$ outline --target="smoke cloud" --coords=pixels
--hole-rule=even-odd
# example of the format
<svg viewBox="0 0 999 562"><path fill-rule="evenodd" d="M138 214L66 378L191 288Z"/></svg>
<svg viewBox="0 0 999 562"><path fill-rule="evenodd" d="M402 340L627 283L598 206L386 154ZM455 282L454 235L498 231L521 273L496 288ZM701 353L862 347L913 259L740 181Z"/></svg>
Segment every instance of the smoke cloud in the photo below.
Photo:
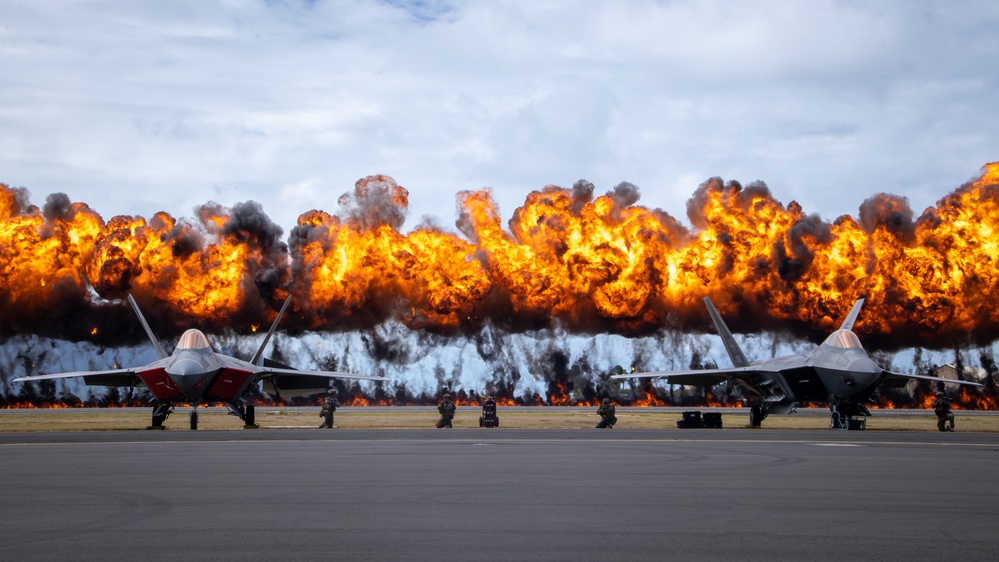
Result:
<svg viewBox="0 0 999 562"><path fill-rule="evenodd" d="M256 201L241 202L230 208L210 202L196 209L194 218L116 216L106 221L86 204L71 202L65 194L50 195L41 209L32 205L26 189L0 187L0 273L7 282L0 290L0 335L35 334L110 345L141 341L142 331L123 305L125 294L132 293L166 338L190 327L247 334L267 325L288 293L295 298L283 328L294 331L366 331L388 322L447 337L475 335L489 326L512 333L555 328L578 334L617 334L633 338L669 329L703 331L709 329L701 298L710 295L735 332L786 331L817 339L836 327L857 297L868 299L856 328L871 349L989 344L999 336L997 250L992 239L999 228L999 165L992 164L978 178L947 195L916 219L905 198L879 193L862 202L857 219L845 215L830 223L793 202L782 205L763 181L747 185L712 177L698 187L687 202L688 228L664 210L641 207L639 188L625 181L599 196L594 185L582 179L569 188L550 185L530 193L505 225L489 189L458 193L454 231L428 221L409 233L400 232L408 210L409 192L386 175L367 176L339 198L337 209L305 211L286 237Z"/></svg>

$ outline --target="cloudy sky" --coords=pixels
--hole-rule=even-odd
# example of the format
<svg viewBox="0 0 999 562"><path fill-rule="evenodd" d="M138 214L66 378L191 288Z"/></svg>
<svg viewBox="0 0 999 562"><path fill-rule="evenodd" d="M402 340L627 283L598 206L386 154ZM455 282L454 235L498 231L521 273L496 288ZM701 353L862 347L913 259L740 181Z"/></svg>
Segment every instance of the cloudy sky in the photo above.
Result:
<svg viewBox="0 0 999 562"><path fill-rule="evenodd" d="M428 214L453 227L456 192L491 186L506 219L532 189L589 179L601 194L624 180L640 186L642 205L661 208L687 223L684 204L699 183L714 175L747 183L763 179L784 204L793 200L828 219L854 213L865 198L882 190L908 197L917 214L999 157L999 2L650 1L246 1L234 0L110 1L0 0L0 183L28 188L36 205L54 191L88 203L106 218L119 214L192 216L194 207L212 200L227 206L253 199L288 233L300 213L315 208L336 212L338 198L363 176L386 173L410 191L409 229Z"/></svg>

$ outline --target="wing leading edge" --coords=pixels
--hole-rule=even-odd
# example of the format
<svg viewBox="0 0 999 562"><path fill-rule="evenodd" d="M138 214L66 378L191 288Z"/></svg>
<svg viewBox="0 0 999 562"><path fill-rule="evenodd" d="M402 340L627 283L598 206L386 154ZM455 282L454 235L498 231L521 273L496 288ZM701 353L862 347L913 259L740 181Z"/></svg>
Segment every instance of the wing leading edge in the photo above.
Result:
<svg viewBox="0 0 999 562"><path fill-rule="evenodd" d="M137 374L138 369L114 369L101 371L83 371L27 376L16 378L10 382L28 382L82 377L88 386L114 386L127 387L144 385Z"/></svg>
<svg viewBox="0 0 999 562"><path fill-rule="evenodd" d="M977 382L949 379L924 375L919 375L899 373L890 371L883 371L881 386L891 388L899 388L904 386L911 380L916 380L968 386L980 387L983 385Z"/></svg>
<svg viewBox="0 0 999 562"><path fill-rule="evenodd" d="M266 378L278 376L283 377L303 376L329 378L336 378L360 380L385 381L391 380L387 377L376 375L363 375L350 373L329 371L311 371L288 368L271 368L264 368L256 374L258 378Z"/></svg>
<svg viewBox="0 0 999 562"><path fill-rule="evenodd" d="M773 372L759 366L748 366L746 367L658 371L614 375L609 378L614 379L657 378L666 379L667 383L685 386L697 386L710 387L734 379L738 380L749 381L761 375Z"/></svg>

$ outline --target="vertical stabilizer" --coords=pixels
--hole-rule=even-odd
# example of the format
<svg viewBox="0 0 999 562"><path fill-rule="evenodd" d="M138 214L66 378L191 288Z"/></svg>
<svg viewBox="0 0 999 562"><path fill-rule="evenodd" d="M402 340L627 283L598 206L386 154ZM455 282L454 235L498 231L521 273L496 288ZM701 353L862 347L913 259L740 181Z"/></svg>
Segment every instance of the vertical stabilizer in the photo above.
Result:
<svg viewBox="0 0 999 562"><path fill-rule="evenodd" d="M260 347L251 360L251 364L258 365L262 355L272 335L275 331L283 315L291 302L292 296L290 293L265 337Z"/></svg>
<svg viewBox="0 0 999 562"><path fill-rule="evenodd" d="M704 300L710 316L732 362L734 367L743 367L751 365L742 350L739 347L709 297L705 297Z"/></svg>
<svg viewBox="0 0 999 562"><path fill-rule="evenodd" d="M160 359L166 358L168 356L158 342L151 330L147 322L133 297L128 293L127 298L138 318L143 328L155 349Z"/></svg>
<svg viewBox="0 0 999 562"><path fill-rule="evenodd" d="M842 330L852 330L854 324L863 305L865 299L861 298L856 301L851 310L839 329Z"/></svg>

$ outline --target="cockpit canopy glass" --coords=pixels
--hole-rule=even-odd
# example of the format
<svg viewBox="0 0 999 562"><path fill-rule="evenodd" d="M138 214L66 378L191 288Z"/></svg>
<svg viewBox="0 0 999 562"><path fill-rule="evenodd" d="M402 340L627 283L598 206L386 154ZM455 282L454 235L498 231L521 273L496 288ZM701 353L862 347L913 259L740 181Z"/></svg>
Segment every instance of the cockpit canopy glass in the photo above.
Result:
<svg viewBox="0 0 999 562"><path fill-rule="evenodd" d="M194 329L188 329L181 337L178 344L177 349L188 350L193 350L210 349L210 345L205 335L200 330Z"/></svg>
<svg viewBox="0 0 999 562"><path fill-rule="evenodd" d="M823 343L823 345L846 349L864 349L856 334L849 330L837 330L830 335Z"/></svg>

